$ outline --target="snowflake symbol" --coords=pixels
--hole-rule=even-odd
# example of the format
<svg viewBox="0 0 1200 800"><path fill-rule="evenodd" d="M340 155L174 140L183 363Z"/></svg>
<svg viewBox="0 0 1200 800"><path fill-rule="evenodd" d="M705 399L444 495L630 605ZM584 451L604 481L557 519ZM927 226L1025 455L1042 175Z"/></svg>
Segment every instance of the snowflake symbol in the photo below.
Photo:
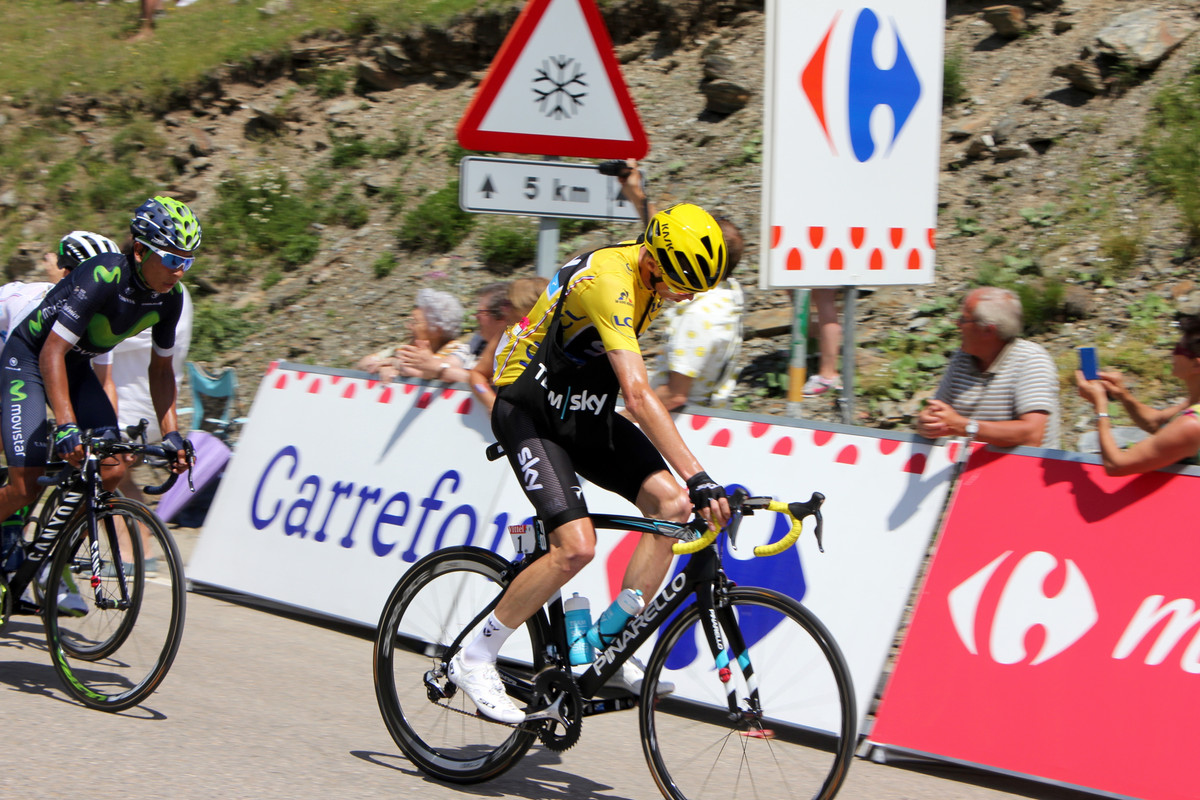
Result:
<svg viewBox="0 0 1200 800"><path fill-rule="evenodd" d="M582 78L585 74L573 58L560 57L544 59L542 68L537 70L538 77L533 81L536 100L540 110L549 118L562 119L571 117L583 104L582 100L588 94L580 88L588 85ZM548 84L551 88L540 87L536 84Z"/></svg>

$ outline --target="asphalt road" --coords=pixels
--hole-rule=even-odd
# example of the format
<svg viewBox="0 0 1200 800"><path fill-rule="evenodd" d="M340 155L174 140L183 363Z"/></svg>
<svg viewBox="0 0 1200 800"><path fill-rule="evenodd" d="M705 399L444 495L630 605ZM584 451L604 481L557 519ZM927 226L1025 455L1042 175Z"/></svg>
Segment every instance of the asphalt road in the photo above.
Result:
<svg viewBox="0 0 1200 800"><path fill-rule="evenodd" d="M652 800L660 796L639 750L636 711L587 718L579 745L560 755L536 746L515 769L493 782L463 788L424 778L399 752L379 717L372 682L372 641L366 631L320 624L209 594L190 593L183 643L173 668L159 689L141 706L116 715L89 710L65 696L49 660L40 619L16 616L0 640L0 709L5 717L0 742L0 798L36 797L141 798L420 798L513 797L534 800ZM1086 795L966 770L917 771L857 759L839 800L996 800L1019 797L1078 800Z"/></svg>

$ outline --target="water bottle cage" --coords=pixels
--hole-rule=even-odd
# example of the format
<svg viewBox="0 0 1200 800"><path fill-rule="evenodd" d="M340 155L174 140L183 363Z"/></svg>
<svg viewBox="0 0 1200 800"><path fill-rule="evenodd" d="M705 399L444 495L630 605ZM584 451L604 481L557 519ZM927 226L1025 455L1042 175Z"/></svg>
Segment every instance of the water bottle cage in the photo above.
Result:
<svg viewBox="0 0 1200 800"><path fill-rule="evenodd" d="M606 634L601 631L597 630L596 635L602 645L597 649L601 652L606 650L619 639L621 634L624 630L625 625L612 634Z"/></svg>

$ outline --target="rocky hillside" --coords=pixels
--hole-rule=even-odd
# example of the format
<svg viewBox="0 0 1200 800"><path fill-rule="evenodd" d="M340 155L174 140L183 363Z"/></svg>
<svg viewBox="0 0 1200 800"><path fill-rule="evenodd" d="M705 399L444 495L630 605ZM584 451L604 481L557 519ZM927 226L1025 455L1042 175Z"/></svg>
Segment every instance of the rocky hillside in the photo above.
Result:
<svg viewBox="0 0 1200 800"><path fill-rule="evenodd" d="M1142 0L1026 0L996 9L991 2L948 1L946 29L948 103L944 116L935 285L878 290L858 302L859 424L904 427L937 380L945 354L955 345L957 304L973 281L1023 284L1035 304L1033 337L1048 346L1064 370L1064 444L1072 443L1082 410L1067 382L1076 345L1098 344L1104 362L1134 371L1140 390L1161 401L1176 391L1164 369L1171 310L1190 296L1196 261L1175 205L1151 191L1139 163L1144 129L1158 91L1182 79L1200 55L1193 4ZM239 369L246 408L265 365L274 358L348 368L360 355L403 338L412 296L424 285L451 290L468 302L474 287L533 271L531 265L499 270L484 263L479 244L491 225L530 225L511 218L480 219L470 237L447 252L409 249L397 239L407 214L457 176L456 125L517 12L513 9L461 18L443 29L420 29L401 37L349 39L331 33L294 44L291 53L216 75L182 105L153 120L172 160L165 190L191 201L203 221L221 204L220 184L233 178L247 182L282 176L298 192L316 171L348 186L340 200L364 210L357 218L313 223L320 240L313 259L269 278L248 268L234 275L211 264L196 293L227 308L245 308L255 332L216 358ZM627 0L605 5L605 18L653 148L645 163L652 197L661 204L688 199L734 219L747 234L744 283L758 261L764 11L754 0ZM786 409L776 377L786 371L789 294L749 288L752 313L737 407L775 414ZM79 97L58 108L79 135L100 147L111 134L104 101ZM563 237L564 253L627 236L630 227L613 224ZM400 141L394 148L348 164L337 159L346 141ZM841 420L834 399L805 400L803 416ZM0 106L0 126L39 124L33 110ZM341 95L311 77L313 73L354 76ZM32 213L24 229L30 243L54 241ZM7 268L12 277L43 244L30 244ZM16 213L4 183L0 175L0 213Z"/></svg>

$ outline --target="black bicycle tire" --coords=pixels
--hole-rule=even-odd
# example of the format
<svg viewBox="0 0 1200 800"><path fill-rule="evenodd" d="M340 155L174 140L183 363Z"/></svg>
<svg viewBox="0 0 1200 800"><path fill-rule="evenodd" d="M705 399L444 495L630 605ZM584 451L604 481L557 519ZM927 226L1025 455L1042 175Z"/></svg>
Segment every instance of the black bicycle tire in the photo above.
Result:
<svg viewBox="0 0 1200 800"><path fill-rule="evenodd" d="M757 605L770 608L795 622L817 646L827 662L837 686L841 728L828 774L812 800L832 800L840 789L852 761L857 738L857 719L852 676L839 647L823 623L804 606L792 598L772 590L756 587L736 587L729 591L729 601L734 608L744 605ZM678 615L661 634L647 666L639 709L639 727L645 756L652 775L664 797L670 800L695 800L686 796L671 777L659 751L658 739L654 718L656 706L655 695L660 676L668 656L678 639L700 621L699 606L692 604ZM794 800L809 800L797 796ZM737 800L734 793L729 800Z"/></svg>
<svg viewBox="0 0 1200 800"><path fill-rule="evenodd" d="M151 509L139 502L125 498L111 497L99 511L102 519L118 514L134 518L148 527L161 552L163 561L158 568L168 572L170 605L162 647L153 655L152 664L138 680L126 690L111 695L98 692L77 675L67 658L91 662L103 656L90 653L81 657L78 649L66 644L60 630L56 606L47 602L43 615L51 659L68 693L88 707L111 712L121 711L138 704L155 691L169 671L181 644L186 614L186 584L182 558L173 537ZM57 588L64 568L81 545L87 545L86 515L78 515L67 528L53 558L47 581L46 597L57 597ZM142 544L131 536L134 549L133 567L138 591L144 586L145 565ZM115 647L105 646L105 656L116 654L136 627L137 617L129 624L117 626L124 629ZM135 615L141 613L141 594L133 607Z"/></svg>
<svg viewBox="0 0 1200 800"><path fill-rule="evenodd" d="M536 739L535 731L518 728L489 754L483 758L463 759L453 758L426 741L407 719L393 681L394 672L395 638L390 632L397 630L404 613L420 591L439 577L455 572L473 572L497 583L502 587L507 585L508 562L492 552L474 547L452 547L430 554L413 565L395 586L381 613L373 656L373 676L379 708L387 729L398 746L417 767L428 774L449 782L467 784L490 780L508 770L520 760ZM532 647L532 658L535 671L543 666L546 635L541 615L534 615L526 624ZM428 664L414 670L413 681L420 681Z"/></svg>
<svg viewBox="0 0 1200 800"><path fill-rule="evenodd" d="M145 559L140 537L131 537L130 544L134 552L133 558L125 567L129 585L133 587L130 609L123 614L121 622L105 640L87 648L78 647L69 637L59 637L59 644L67 655L85 661L97 661L108 657L125 642L137 621L144 583L137 579L137 571ZM53 580L47 577L45 597L57 597L57 587L63 576L63 568L69 563L90 559L89 552L79 553L79 548L87 546L86 531L86 517L80 516L79 521L68 528L62 537L66 545L56 548L49 574L55 576ZM108 526L101 521L101 536L107 540L109 553L120 552L115 531L108 530ZM51 612L52 605L43 600L43 617ZM57 612L55 618L57 626Z"/></svg>

